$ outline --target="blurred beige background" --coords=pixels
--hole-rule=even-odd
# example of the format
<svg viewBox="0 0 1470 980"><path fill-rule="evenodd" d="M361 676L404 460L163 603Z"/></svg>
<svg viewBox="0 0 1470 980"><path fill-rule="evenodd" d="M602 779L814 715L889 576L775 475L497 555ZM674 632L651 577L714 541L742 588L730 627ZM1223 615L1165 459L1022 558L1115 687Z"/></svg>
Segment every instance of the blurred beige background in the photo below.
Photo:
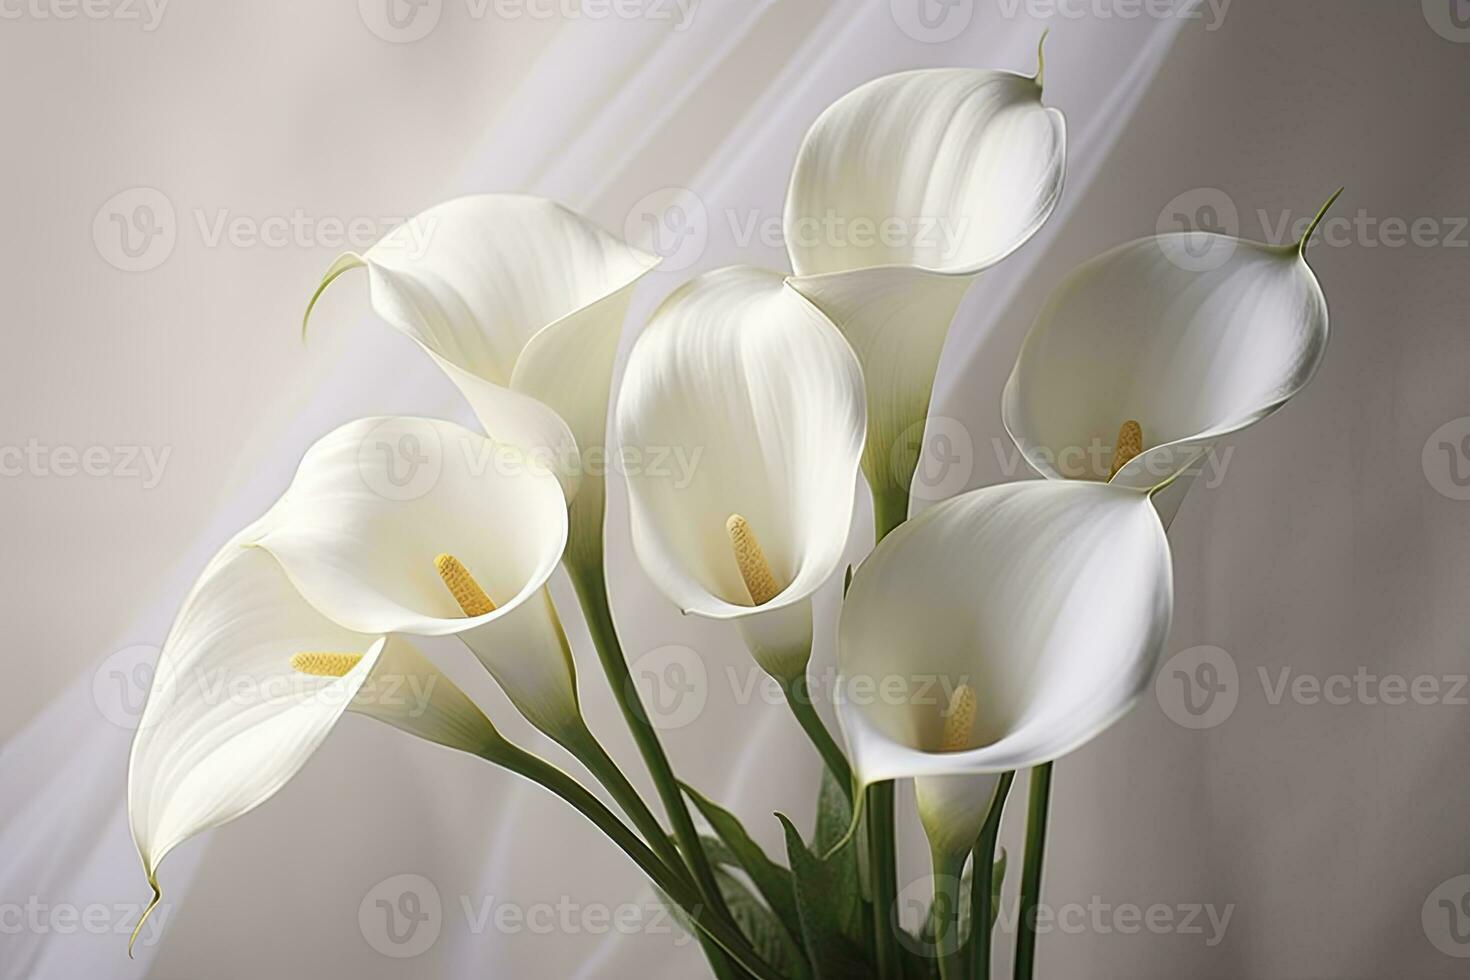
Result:
<svg viewBox="0 0 1470 980"><path fill-rule="evenodd" d="M1124 723L1058 766L1045 900L1087 914L1040 939L1046 977L1368 978L1465 976L1470 954L1470 776L1460 752L1470 734L1470 604L1470 183L1470 14L1461 0L1239 0L1153 16L1125 0L965 0L917 8L907 0L666 3L644 0L639 17L598 19L578 4L498 7L451 0L386 9L372 0L238 5L27 2L0 6L0 100L12 146L0 159L0 191L12 230L0 243L8 312L0 371L0 593L9 683L0 686L0 977L689 976L699 961L689 944L652 926L626 938L578 928L499 930L482 915L497 904L650 902L635 874L574 817L509 778L352 718L279 798L164 863L169 905L161 937L129 963L118 934L13 924L29 904L118 907L147 897L121 818L132 678L210 550L279 493L304 445L339 422L369 412L465 415L452 390L410 346L371 318L361 281L344 280L326 296L307 345L297 329L304 303L329 260L431 203L468 190L524 190L557 197L629 235L687 188L703 209L701 235L640 288L634 321L686 277L727 262L784 263L778 244L740 245L734 221L778 217L794 147L820 108L857 83L885 72L938 63L1030 69L1036 36L1048 26L1047 101L1067 112L1072 155L1065 206L1039 237L973 291L955 324L934 408L948 437L944 492L1018 477L999 420L999 388L1044 293L1073 265L1111 245L1189 220L1267 240L1348 186L1312 259L1331 304L1333 339L1319 376L1286 410L1235 440L1224 479L1196 487L1173 528L1178 607L1163 684ZM696 651L709 672L702 711L664 733L679 769L737 810L769 849L779 850L773 808L809 820L815 761L783 710L742 687L750 668L733 634L679 618L630 560L621 494L612 493L613 594L631 657L674 644ZM443 902L437 939L411 959L382 954L360 921L359 906L387 880L406 873L430 881ZM594 723L631 765L577 613L564 605ZM1204 659L1226 672L1224 698L1203 717L1184 711L1169 678ZM534 741L459 650L433 649L510 733ZM1119 909L1167 906L1174 925L1151 932ZM1436 693L1390 704L1386 676ZM905 881L925 873L912 833ZM1020 807L1012 807L1004 837L1017 854ZM860 515L852 554L870 534Z"/></svg>

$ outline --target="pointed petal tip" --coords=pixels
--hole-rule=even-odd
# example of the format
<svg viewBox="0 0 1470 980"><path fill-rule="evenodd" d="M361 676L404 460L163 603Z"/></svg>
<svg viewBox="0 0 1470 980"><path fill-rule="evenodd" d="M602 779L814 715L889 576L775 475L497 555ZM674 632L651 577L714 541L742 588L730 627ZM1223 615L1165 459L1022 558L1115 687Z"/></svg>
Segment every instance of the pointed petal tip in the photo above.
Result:
<svg viewBox="0 0 1470 980"><path fill-rule="evenodd" d="M1037 68L1033 77L1038 88L1044 88L1044 45L1050 32L1050 27L1043 29L1038 41L1037 50Z"/></svg>
<svg viewBox="0 0 1470 980"><path fill-rule="evenodd" d="M154 874L151 870L148 874L148 881L153 893L152 897L139 919L130 936L127 945L127 954L130 960L134 958L133 949L136 941L146 921L161 901L161 890Z"/></svg>
<svg viewBox="0 0 1470 980"><path fill-rule="evenodd" d="M1304 232L1296 247L1298 254L1304 255L1312 236L1333 205L1345 190L1345 186L1340 186L1327 200L1321 207Z"/></svg>
<svg viewBox="0 0 1470 980"><path fill-rule="evenodd" d="M346 271L366 265L366 261L357 253L348 251L338 256L328 269L310 298L302 318L301 329L301 340L305 343L309 319L314 308L320 297L331 283Z"/></svg>

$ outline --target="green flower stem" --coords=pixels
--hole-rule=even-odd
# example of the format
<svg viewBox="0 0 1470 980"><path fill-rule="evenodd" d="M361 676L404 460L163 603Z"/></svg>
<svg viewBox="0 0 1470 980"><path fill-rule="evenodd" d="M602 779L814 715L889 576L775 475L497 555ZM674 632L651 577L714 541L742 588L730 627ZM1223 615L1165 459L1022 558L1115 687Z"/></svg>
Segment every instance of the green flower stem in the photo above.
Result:
<svg viewBox="0 0 1470 980"><path fill-rule="evenodd" d="M870 785L866 791L865 805L867 814L867 850L872 883L874 951L879 977L887 980L901 976L896 930L897 879L894 804L894 783L886 782ZM907 519L909 502L907 489L891 484L881 490L875 489L872 495L876 542L880 544L884 537Z"/></svg>
<svg viewBox="0 0 1470 980"><path fill-rule="evenodd" d="M850 805L853 801L853 794L851 768L843 751L834 739L815 709L812 699L809 680L804 673L793 678L776 678L781 685L791 711L843 791Z"/></svg>
<svg viewBox="0 0 1470 980"><path fill-rule="evenodd" d="M637 829L646 842L670 871L692 888L695 884L679 853L670 840L664 828L625 775L587 726L583 723L566 735L563 744L592 774L610 794Z"/></svg>
<svg viewBox="0 0 1470 980"><path fill-rule="evenodd" d="M717 916L728 924L733 922L671 767L639 697L618 639L608 600L603 562L599 560L567 563L569 574L576 589L608 683L651 775L682 855L704 900Z"/></svg>
<svg viewBox="0 0 1470 980"><path fill-rule="evenodd" d="M992 803L973 850L969 959L969 976L974 980L989 980L992 936L991 920L993 909L992 883L994 871L994 859L999 830L1004 808L1014 777L1013 771L1001 775Z"/></svg>
<svg viewBox="0 0 1470 980"><path fill-rule="evenodd" d="M1036 937L1036 914L1041 888L1044 851L1053 763L1047 763L1031 769L1027 828L1021 884L1020 921L1018 929L1014 967L1014 980L1029 980L1033 977Z"/></svg>
<svg viewBox="0 0 1470 980"><path fill-rule="evenodd" d="M934 948L939 970L940 980L961 980L965 977L963 961L959 954L959 904L962 899L959 886L967 854L949 855L931 851L934 885L929 927L934 941Z"/></svg>
<svg viewBox="0 0 1470 980"><path fill-rule="evenodd" d="M873 895L873 930L877 976L882 980L895 980L901 976L896 930L897 875L894 812L894 783L890 781L871 784L866 790L867 828L867 848Z"/></svg>
<svg viewBox="0 0 1470 980"><path fill-rule="evenodd" d="M636 863L660 890L684 909L692 921L748 972L761 980L781 980L780 973L752 950L736 929L711 911L685 879L677 876L595 796L569 775L538 757L501 739L481 753L483 758L531 780L565 800L602 831Z"/></svg>

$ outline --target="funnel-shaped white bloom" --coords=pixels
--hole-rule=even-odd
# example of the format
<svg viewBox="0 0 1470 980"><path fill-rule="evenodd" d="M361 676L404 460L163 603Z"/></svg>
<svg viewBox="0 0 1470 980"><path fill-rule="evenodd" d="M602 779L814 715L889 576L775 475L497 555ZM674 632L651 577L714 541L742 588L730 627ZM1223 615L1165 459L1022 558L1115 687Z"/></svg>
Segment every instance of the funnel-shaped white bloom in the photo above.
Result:
<svg viewBox="0 0 1470 980"><path fill-rule="evenodd" d="M558 481L518 450L498 445L454 423L431 419L400 417L357 420L329 433L308 450L289 489L260 523L252 542L272 554L307 601L343 627L369 634L459 635L487 667L519 710L548 734L579 719L572 659L545 588L566 543L568 517ZM453 572L479 599L468 605L442 565L452 557Z"/></svg>
<svg viewBox="0 0 1470 980"><path fill-rule="evenodd" d="M490 437L553 461L573 507L572 553L600 548L604 494L602 459L613 363L633 284L661 260L629 245L558 203L534 197L488 194L450 200L413 217L361 255L346 253L331 266L317 293L341 273L360 266L368 269L372 306L386 321L422 346L459 387Z"/></svg>
<svg viewBox="0 0 1470 980"><path fill-rule="evenodd" d="M499 737L480 711L404 639L352 632L329 620L304 601L268 552L248 545L253 527L228 543L208 565L185 602L160 655L152 687L132 749L128 789L130 826L148 877L157 891L156 869L166 854L188 838L242 815L271 797L302 767L345 710L355 710L435 742L470 752L482 752Z"/></svg>
<svg viewBox="0 0 1470 980"><path fill-rule="evenodd" d="M1299 246L1275 247L1208 233L1181 233L1139 240L1114 249L1076 268L1051 294L1026 340L1003 395L1004 424L1031 466L1049 479L1109 480L1113 441L1124 421L1138 422L1143 449L1111 478L1115 484L1145 488L1157 486L1200 463L1216 440L1270 415L1307 384L1323 357L1328 339L1328 310L1320 287ZM1170 506L1160 506L1168 521L1183 492L1167 492Z"/></svg>
<svg viewBox="0 0 1470 980"><path fill-rule="evenodd" d="M876 494L909 491L938 362L950 321L974 277L1018 248L1040 228L1061 196L1066 131L1062 114L1041 104L1041 78L990 70L946 69L908 72L877 79L840 98L818 118L800 149L787 197L783 227L795 275L791 283L829 316L852 344L865 371L869 425L863 469Z"/></svg>
<svg viewBox="0 0 1470 980"><path fill-rule="evenodd" d="M838 663L845 695L838 708L858 779L863 783L915 777L924 822L937 846L972 845L992 789L990 780L965 777L1031 767L1069 753L1114 723L1146 689L1168 630L1172 606L1171 560L1163 528L1144 491L1098 483L1033 481L975 490L935 506L893 531L858 568L843 606L839 628ZM969 687L963 725L950 717L960 688Z"/></svg>
<svg viewBox="0 0 1470 980"><path fill-rule="evenodd" d="M641 563L659 589L687 613L740 621L756 657L770 672L787 677L805 664L811 642L810 596L840 564L849 529L865 426L861 371L848 345L825 317L775 273L751 268L729 268L706 274L677 290L655 313L632 352L616 409L617 432L627 467L633 543ZM770 575L761 596L752 595L753 568L763 565ZM730 521L736 515L745 522L737 533Z"/></svg>

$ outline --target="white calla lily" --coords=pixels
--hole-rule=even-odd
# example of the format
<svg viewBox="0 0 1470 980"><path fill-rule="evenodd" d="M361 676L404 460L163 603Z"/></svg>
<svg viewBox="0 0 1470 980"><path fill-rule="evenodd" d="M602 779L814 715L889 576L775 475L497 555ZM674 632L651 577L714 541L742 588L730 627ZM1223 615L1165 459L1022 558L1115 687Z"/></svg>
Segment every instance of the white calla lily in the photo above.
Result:
<svg viewBox="0 0 1470 980"><path fill-rule="evenodd" d="M158 902L158 864L176 846L201 832L239 817L268 799L299 771L346 710L357 711L429 740L479 755L499 739L495 729L467 697L402 638L350 632L305 603L270 554L249 544L253 528L228 543L208 565L185 602L160 655L150 694L133 744L129 771L128 810L132 834Z"/></svg>
<svg viewBox="0 0 1470 980"><path fill-rule="evenodd" d="M793 171L784 214L785 235L794 273L792 284L826 313L850 341L865 371L869 425L863 468L881 509L905 505L941 350L956 309L975 277L1025 243L1042 225L1060 198L1064 172L1065 126L1060 111L1042 105L1040 67L1036 76L989 70L953 69L913 71L881 78L861 86L826 109L806 136ZM891 525L906 515L883 513L879 520Z"/></svg>
<svg viewBox="0 0 1470 980"><path fill-rule="evenodd" d="M336 429L309 448L289 489L258 524L251 542L276 557L299 592L320 612L350 629L371 634L459 635L492 674L518 709L536 726L554 737L581 723L571 654L547 591L547 581L559 562L567 538L568 516L558 480L517 449L496 445L479 434L447 421L407 417L360 419Z"/></svg>
<svg viewBox="0 0 1470 980"><path fill-rule="evenodd" d="M709 272L676 291L655 313L630 356L616 411L617 434L627 466L633 544L641 563L659 589L687 613L739 622L757 659L773 676L798 676L809 657L811 633L810 595L838 569L848 536L865 427L861 369L844 339L822 314L774 272L742 267ZM644 464L671 458L690 461L687 472Z"/></svg>
<svg viewBox="0 0 1470 980"><path fill-rule="evenodd" d="M1282 248L1209 233L1178 233L1135 241L1096 257L1072 272L1048 298L1024 344L1003 396L1004 424L1032 468L1047 478L1101 480L1141 488L1153 488L1195 468L1221 437L1244 428L1274 412L1309 382L1324 355L1329 334L1326 300L1299 243ZM1157 501L1166 521L1171 519L1192 477L1186 476ZM1116 442L1133 442L1121 467L1111 467Z"/></svg>
<svg viewBox="0 0 1470 980"><path fill-rule="evenodd" d="M860 784L915 777L922 816L936 850L971 847L983 821L995 774L1056 760L1102 732L1131 707L1147 686L1168 630L1172 606L1172 572L1165 532L1145 492L1101 483L1030 481L977 490L936 505L892 532L857 569L840 616L837 661L845 693L838 711Z"/></svg>
<svg viewBox="0 0 1470 980"><path fill-rule="evenodd" d="M603 467L596 455L604 446L613 363L633 285L661 259L627 244L576 213L550 200L520 195L484 194L451 200L420 213L360 255L345 253L329 269L311 304L333 279L352 268L367 267L373 308L394 327L421 345L460 389L488 434L496 441L518 446L541 458L550 457L572 504L571 558L600 554L604 495Z"/></svg>

